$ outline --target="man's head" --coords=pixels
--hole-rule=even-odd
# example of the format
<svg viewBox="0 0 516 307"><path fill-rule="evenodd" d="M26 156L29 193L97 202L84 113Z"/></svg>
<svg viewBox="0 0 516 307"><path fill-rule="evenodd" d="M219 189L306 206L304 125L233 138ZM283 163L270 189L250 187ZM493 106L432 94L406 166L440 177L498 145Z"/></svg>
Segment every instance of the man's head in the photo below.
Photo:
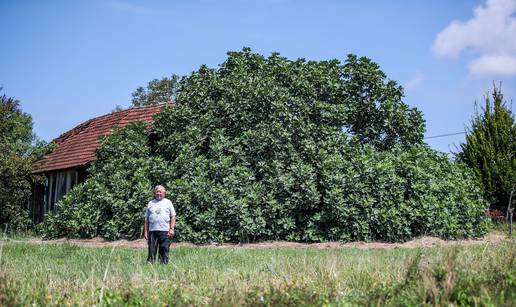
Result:
<svg viewBox="0 0 516 307"><path fill-rule="evenodd" d="M165 196L166 191L164 187L161 185L157 185L154 189L154 195L157 200L162 200Z"/></svg>

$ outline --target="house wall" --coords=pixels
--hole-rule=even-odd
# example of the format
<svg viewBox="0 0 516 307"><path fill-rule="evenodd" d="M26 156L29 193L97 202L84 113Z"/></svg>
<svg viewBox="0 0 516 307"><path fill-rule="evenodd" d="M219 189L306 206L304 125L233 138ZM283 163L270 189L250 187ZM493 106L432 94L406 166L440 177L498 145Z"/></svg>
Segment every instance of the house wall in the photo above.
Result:
<svg viewBox="0 0 516 307"><path fill-rule="evenodd" d="M33 186L33 196L30 208L30 213L34 224L40 223L48 212L56 212L56 205L58 201L62 199L64 195L70 191L73 186L85 180L87 175L85 167L78 167L76 168L71 168L57 171L47 172L44 174L46 178L44 185L37 185Z"/></svg>

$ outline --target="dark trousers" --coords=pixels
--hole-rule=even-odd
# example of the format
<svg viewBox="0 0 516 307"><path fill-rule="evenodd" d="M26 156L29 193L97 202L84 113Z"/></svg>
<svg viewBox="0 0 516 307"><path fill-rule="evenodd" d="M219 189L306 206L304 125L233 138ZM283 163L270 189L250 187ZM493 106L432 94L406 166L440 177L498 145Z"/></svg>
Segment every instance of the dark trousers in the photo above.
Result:
<svg viewBox="0 0 516 307"><path fill-rule="evenodd" d="M159 253L160 263L164 264L168 264L169 258L169 254L170 240L168 236L168 231L150 231L148 235L148 255L147 262L154 264L156 259L156 254L159 248Z"/></svg>

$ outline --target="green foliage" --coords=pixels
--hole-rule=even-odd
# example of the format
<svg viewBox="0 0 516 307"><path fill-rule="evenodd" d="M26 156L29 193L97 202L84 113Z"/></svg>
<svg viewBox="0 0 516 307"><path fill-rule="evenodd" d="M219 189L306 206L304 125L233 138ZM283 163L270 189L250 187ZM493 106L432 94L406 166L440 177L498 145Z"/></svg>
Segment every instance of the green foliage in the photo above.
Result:
<svg viewBox="0 0 516 307"><path fill-rule="evenodd" d="M500 88L493 87L492 100L486 95L484 106L481 113L477 113L471 122L471 127L466 136L466 143L461 145L461 151L458 155L458 158L472 168L483 189L483 192L487 200L494 206L506 208L508 203L509 197L512 187L516 182L516 124L512 113L503 100L503 95Z"/></svg>
<svg viewBox="0 0 516 307"><path fill-rule="evenodd" d="M12 232L26 230L30 223L27 207L30 196L32 182L41 179L31 174L31 165L35 159L45 152L47 147L45 143L37 140L32 132L32 120L31 116L23 112L20 108L19 101L3 94L0 97L0 227L2 232L5 230Z"/></svg>
<svg viewBox="0 0 516 307"><path fill-rule="evenodd" d="M266 240L288 240L314 242L330 240L369 240L402 241L426 234L449 238L481 237L486 230L483 201L467 169L422 145L424 122L420 112L402 103L403 89L388 79L376 63L350 55L343 66L336 60L315 62L302 60L291 61L274 52L268 59L245 48L242 52L230 52L226 61L217 69L202 68L180 81L175 107L166 107L155 119L154 128L157 138L150 145L143 127L130 127L117 131L104 141L90 170L91 177L83 184L73 189L58 205L58 214L47 218L43 228L47 236L90 237L100 235L110 239L122 237L137 238L141 231L143 210L153 184L164 183L178 213L176 239L197 242L242 242Z"/></svg>
<svg viewBox="0 0 516 307"><path fill-rule="evenodd" d="M196 242L223 241L250 241L276 239L307 241L371 239L393 241L405 240L426 233L448 238L478 236L485 232L482 203L474 187L463 170L446 159L419 145L422 141L424 122L419 111L410 108L402 102L402 89L393 81L386 81L384 73L368 59L350 56L343 66L337 60L316 62L303 60L291 61L273 53L268 59L245 48L242 52L230 52L227 60L217 69L201 68L181 81L175 107L166 109L156 117L155 128L159 136L157 152L175 168L172 178L166 178L167 185L172 189L179 216L177 233L180 239Z"/></svg>
<svg viewBox="0 0 516 307"><path fill-rule="evenodd" d="M0 152L20 155L24 155L30 148L31 143L33 139L32 130L32 120L31 116L23 112L20 108L19 101L3 94L0 97L0 142L2 151Z"/></svg>
<svg viewBox="0 0 516 307"><path fill-rule="evenodd" d="M148 84L146 88L142 87L138 87L132 94L132 105L137 107L142 106L151 105L160 103L173 101L176 97L178 84L180 77L174 74L169 78L166 77L160 80L156 79L151 80Z"/></svg>
<svg viewBox="0 0 516 307"><path fill-rule="evenodd" d="M127 238L132 239L141 237L145 204L152 195L152 187L159 182L159 176L170 175L165 162L158 157L152 156L148 145L148 134L143 123L137 123L128 125L122 129L116 128L111 136L104 139L101 143L101 147L97 153L97 158L92 164L89 170L91 176L83 183L75 187L58 203L57 214L48 214L40 229L45 237L56 237L60 236L77 237L87 237L102 236L109 239Z"/></svg>
<svg viewBox="0 0 516 307"><path fill-rule="evenodd" d="M484 215L485 211L481 196L469 171L462 165L453 164L444 154L439 154L425 146L414 146L408 149L396 148L391 151L379 152L370 147L350 149L346 154L337 154L325 157L321 180L326 191L321 214L321 231L333 240L367 240L402 241L422 235L430 235L453 239L482 236L487 230L488 225Z"/></svg>
<svg viewBox="0 0 516 307"><path fill-rule="evenodd" d="M401 100L404 94L402 87L392 80L386 80L386 75L380 70L378 65L366 57L358 58L353 55L349 55L347 61L341 70L342 86L344 101L348 108L345 127L362 143L368 143L382 149L387 149L399 144L407 146L414 144L421 144L425 130L425 123L420 111L405 104Z"/></svg>

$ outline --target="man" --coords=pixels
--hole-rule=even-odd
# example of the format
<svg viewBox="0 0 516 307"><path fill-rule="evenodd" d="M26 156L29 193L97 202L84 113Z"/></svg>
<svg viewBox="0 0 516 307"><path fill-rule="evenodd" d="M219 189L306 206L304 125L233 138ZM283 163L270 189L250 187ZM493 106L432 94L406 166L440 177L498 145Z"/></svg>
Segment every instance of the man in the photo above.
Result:
<svg viewBox="0 0 516 307"><path fill-rule="evenodd" d="M170 200L165 197L166 190L163 186L159 185L155 187L154 192L155 199L151 200L148 204L145 215L144 224L144 237L148 242L148 256L147 261L152 264L155 262L156 254L159 246L159 252L160 262L163 264L167 264L169 259L169 252L170 240L174 234L176 219L176 213Z"/></svg>

